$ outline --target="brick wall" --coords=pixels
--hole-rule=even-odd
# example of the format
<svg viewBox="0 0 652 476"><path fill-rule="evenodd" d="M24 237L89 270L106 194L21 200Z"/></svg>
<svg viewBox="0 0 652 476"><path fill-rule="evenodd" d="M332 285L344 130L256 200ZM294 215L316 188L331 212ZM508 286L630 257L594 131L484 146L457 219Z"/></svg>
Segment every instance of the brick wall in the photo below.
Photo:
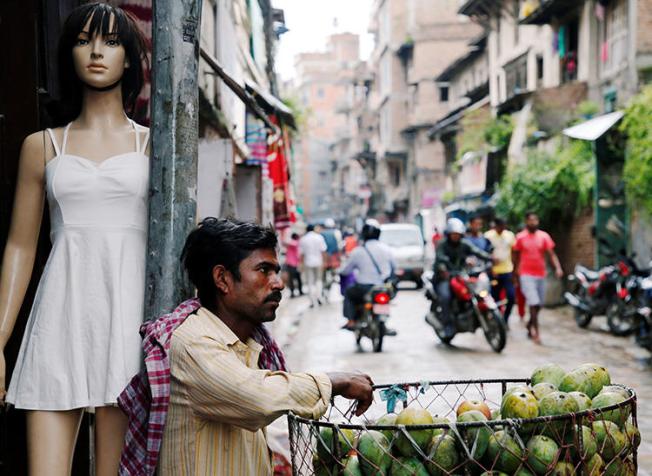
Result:
<svg viewBox="0 0 652 476"><path fill-rule="evenodd" d="M637 54L646 53L652 53L652 28L649 27L652 25L652 0L638 0L637 3L638 8L636 16L637 20Z"/></svg>
<svg viewBox="0 0 652 476"><path fill-rule="evenodd" d="M589 267L593 267L595 263L595 241L591 234L591 230L594 223L594 217L592 209L587 209L570 224L552 232L553 237L557 245L557 252L562 266L566 274L570 273L574 268L575 264L579 263Z"/></svg>

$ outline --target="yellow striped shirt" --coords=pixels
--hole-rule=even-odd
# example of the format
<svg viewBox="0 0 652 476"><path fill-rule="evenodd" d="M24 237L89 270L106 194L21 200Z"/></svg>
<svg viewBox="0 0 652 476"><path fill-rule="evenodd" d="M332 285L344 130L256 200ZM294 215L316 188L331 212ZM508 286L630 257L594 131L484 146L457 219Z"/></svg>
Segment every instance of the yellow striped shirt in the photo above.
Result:
<svg viewBox="0 0 652 476"><path fill-rule="evenodd" d="M266 426L289 410L308 418L320 418L326 410L331 396L331 383L326 375L298 373L273 372L256 368L262 346L250 339L245 345L220 319L205 308L201 308L196 315L192 315L173 333L169 357L171 376L170 401L157 473L161 476L252 476L273 474L264 430Z"/></svg>

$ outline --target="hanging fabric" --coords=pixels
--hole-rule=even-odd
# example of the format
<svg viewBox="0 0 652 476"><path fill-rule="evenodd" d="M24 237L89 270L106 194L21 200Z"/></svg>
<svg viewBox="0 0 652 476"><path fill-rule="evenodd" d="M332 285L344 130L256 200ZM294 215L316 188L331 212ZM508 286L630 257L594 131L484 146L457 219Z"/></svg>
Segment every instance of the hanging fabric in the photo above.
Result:
<svg viewBox="0 0 652 476"><path fill-rule="evenodd" d="M566 54L567 50L566 39L566 27L567 26L563 25L559 27L558 36L558 53L560 58L564 58Z"/></svg>
<svg viewBox="0 0 652 476"><path fill-rule="evenodd" d="M605 7L604 5L600 3L596 3L595 8L595 16L600 22L604 21L605 15Z"/></svg>
<svg viewBox="0 0 652 476"><path fill-rule="evenodd" d="M601 51L600 58L602 63L606 63L608 60L609 55L608 52L608 42L604 41L601 46Z"/></svg>

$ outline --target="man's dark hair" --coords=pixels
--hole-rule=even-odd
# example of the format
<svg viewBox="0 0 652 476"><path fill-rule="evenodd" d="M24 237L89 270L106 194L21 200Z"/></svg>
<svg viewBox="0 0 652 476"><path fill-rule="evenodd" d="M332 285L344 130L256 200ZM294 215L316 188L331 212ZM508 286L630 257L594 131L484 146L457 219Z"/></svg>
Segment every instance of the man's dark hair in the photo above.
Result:
<svg viewBox="0 0 652 476"><path fill-rule="evenodd" d="M145 37L133 16L120 8L104 3L88 3L75 8L70 14L64 23L58 47L58 62L59 84L61 88L61 100L58 106L57 119L63 123L69 122L77 118L81 110L84 85L75 72L72 51L77 41L78 36L90 18L89 36L100 33L104 36L115 33L125 50L125 55L129 62L129 68L125 69L121 82L123 105L129 117L135 112L136 100L143 86L145 79L144 62L147 69L149 67L147 55L147 43ZM110 31L110 18L114 17L113 29Z"/></svg>
<svg viewBox="0 0 652 476"><path fill-rule="evenodd" d="M494 224L497 226L504 226L506 225L506 221L504 218L500 217L496 217L494 220Z"/></svg>
<svg viewBox="0 0 652 476"><path fill-rule="evenodd" d="M469 222L470 223L478 219L483 221L483 216L479 214L475 214L470 217Z"/></svg>
<svg viewBox="0 0 652 476"><path fill-rule="evenodd" d="M292 233L291 238L295 240L299 239L300 238L299 234L295 232L296 233Z"/></svg>
<svg viewBox="0 0 652 476"><path fill-rule="evenodd" d="M528 219L532 216L536 216L538 219L538 214L536 212L532 211L527 211L524 216L526 220Z"/></svg>
<svg viewBox="0 0 652 476"><path fill-rule="evenodd" d="M215 266L222 265L239 281L241 277L239 267L241 262L257 249L273 249L277 247L278 241L275 230L270 226L265 227L254 223L209 217L204 219L189 235L183 249L181 259L190 279L197 289L200 300L207 303L214 300L216 290L213 280L212 273Z"/></svg>
<svg viewBox="0 0 652 476"><path fill-rule="evenodd" d="M313 224L309 224L308 226L307 224L306 232L310 232L314 231L315 227Z"/></svg>

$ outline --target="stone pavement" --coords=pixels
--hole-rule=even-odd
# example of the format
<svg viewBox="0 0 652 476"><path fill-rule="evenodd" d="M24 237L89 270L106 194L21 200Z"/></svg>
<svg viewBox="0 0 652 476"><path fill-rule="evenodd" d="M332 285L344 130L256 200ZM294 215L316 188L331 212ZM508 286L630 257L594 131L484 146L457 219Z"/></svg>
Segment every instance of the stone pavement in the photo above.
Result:
<svg viewBox="0 0 652 476"><path fill-rule="evenodd" d="M578 329L568 308L547 309L543 311L541 333L543 345L536 345L526 338L526 330L515 313L510 319L511 327L506 348L501 355L492 352L481 333L456 335L452 347L443 346L423 319L429 305L422 292L403 289L393 303L390 325L398 330L399 336L386 339L384 351L380 354L371 353L369 342L363 342L363 352L357 349L352 334L339 329L344 322L341 316L341 298L334 293L333 303L309 310L306 298L287 299L282 305L272 331L286 351L290 367L298 371L309 370L318 371L357 370L370 374L377 384L401 381L442 380L473 378L513 378L528 377L533 368L544 363L555 362L569 369L586 362L597 362L609 368L613 381L631 386L636 390L639 398L638 419L644 439L639 452L639 474L652 474L652 373L647 352L640 350L631 339L614 337L608 333L604 317L595 318L589 329Z"/></svg>

